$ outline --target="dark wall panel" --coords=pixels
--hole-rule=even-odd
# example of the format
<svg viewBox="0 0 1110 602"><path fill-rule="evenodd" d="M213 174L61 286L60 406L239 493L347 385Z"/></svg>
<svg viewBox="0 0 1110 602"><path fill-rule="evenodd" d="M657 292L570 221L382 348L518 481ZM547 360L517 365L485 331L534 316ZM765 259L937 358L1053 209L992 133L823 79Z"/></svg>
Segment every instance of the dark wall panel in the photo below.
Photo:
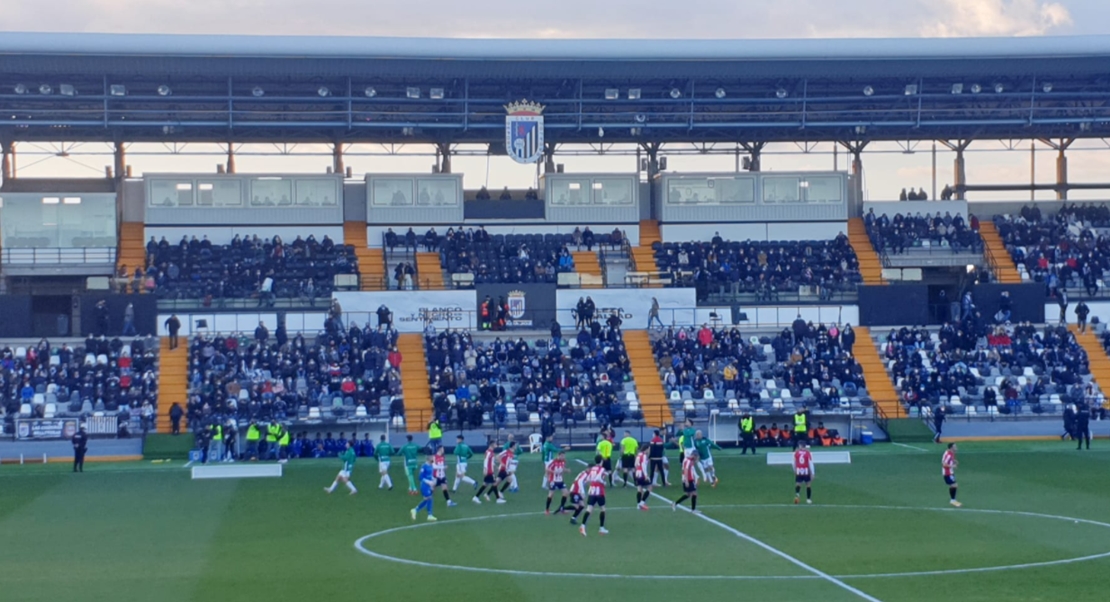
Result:
<svg viewBox="0 0 1110 602"><path fill-rule="evenodd" d="M87 294L78 296L80 307L80 332L75 332L73 336L84 336L91 333L98 334L102 333L102 325L98 322L100 313L96 306L103 299L106 303L108 322L107 331L103 333L109 336L118 336L122 334L124 313L128 303L132 303L135 311L135 327L138 335L155 334L158 311L156 297L151 295Z"/></svg>
<svg viewBox="0 0 1110 602"><path fill-rule="evenodd" d="M926 285L893 284L881 286L859 286L859 308L861 324L867 326L917 325L929 323L928 289Z"/></svg>
<svg viewBox="0 0 1110 602"><path fill-rule="evenodd" d="M1039 283L1011 284L992 283L976 285L973 289L973 299L976 306L985 319L990 320L998 310L1002 291L1009 291L1012 302L1012 312L1010 321L1014 323L1027 321L1037 323L1044 322L1044 306L1047 300L1046 291L1044 285Z"/></svg>
<svg viewBox="0 0 1110 602"><path fill-rule="evenodd" d="M477 310L481 316L481 302L488 296L495 307L503 298L509 305L508 327L546 329L556 320L556 286L552 284L478 284L476 288ZM496 317L495 311L490 317Z"/></svg>
<svg viewBox="0 0 1110 602"><path fill-rule="evenodd" d="M32 336L32 299L30 295L0 295L0 337L16 337L23 338Z"/></svg>

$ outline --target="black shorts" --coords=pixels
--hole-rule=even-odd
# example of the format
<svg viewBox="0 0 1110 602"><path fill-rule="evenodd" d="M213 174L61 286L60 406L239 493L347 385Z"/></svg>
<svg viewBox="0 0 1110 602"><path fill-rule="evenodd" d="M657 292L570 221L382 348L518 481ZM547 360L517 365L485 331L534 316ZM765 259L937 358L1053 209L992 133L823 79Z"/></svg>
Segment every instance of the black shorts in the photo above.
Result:
<svg viewBox="0 0 1110 602"><path fill-rule="evenodd" d="M611 458L605 458L602 462L602 467L605 471L610 472L612 471L612 467Z"/></svg>
<svg viewBox="0 0 1110 602"><path fill-rule="evenodd" d="M812 476L808 474L804 475L796 475L795 480L796 478L796 483L810 483L812 479Z"/></svg>
<svg viewBox="0 0 1110 602"><path fill-rule="evenodd" d="M640 487L646 488L651 486L651 483L649 479L645 477L637 477L635 480L635 486Z"/></svg>
<svg viewBox="0 0 1110 602"><path fill-rule="evenodd" d="M955 486L957 485L956 478L953 476L944 476L944 480L947 485L951 486Z"/></svg>
<svg viewBox="0 0 1110 602"><path fill-rule="evenodd" d="M630 470L635 467L635 455L623 455L621 459L621 464L622 468Z"/></svg>
<svg viewBox="0 0 1110 602"><path fill-rule="evenodd" d="M688 482L690 483L683 482L683 489L684 493L689 494L695 494L697 491L697 487L696 482Z"/></svg>
<svg viewBox="0 0 1110 602"><path fill-rule="evenodd" d="M571 493L570 500L572 505L581 505L583 500L581 494L577 493Z"/></svg>
<svg viewBox="0 0 1110 602"><path fill-rule="evenodd" d="M498 473L497 478L500 480L504 480L508 479L508 475L507 471L502 469Z"/></svg>
<svg viewBox="0 0 1110 602"><path fill-rule="evenodd" d="M495 483L495 479L494 475L490 474L486 474L483 479L483 483L487 485L491 485Z"/></svg>
<svg viewBox="0 0 1110 602"><path fill-rule="evenodd" d="M554 483L554 482L549 484L549 489L553 491L558 490L565 490L565 482L560 482Z"/></svg>
<svg viewBox="0 0 1110 602"><path fill-rule="evenodd" d="M588 496L587 501L587 506L606 506L606 498L603 494L599 496Z"/></svg>
<svg viewBox="0 0 1110 602"><path fill-rule="evenodd" d="M446 486L446 478L436 478L434 487Z"/></svg>

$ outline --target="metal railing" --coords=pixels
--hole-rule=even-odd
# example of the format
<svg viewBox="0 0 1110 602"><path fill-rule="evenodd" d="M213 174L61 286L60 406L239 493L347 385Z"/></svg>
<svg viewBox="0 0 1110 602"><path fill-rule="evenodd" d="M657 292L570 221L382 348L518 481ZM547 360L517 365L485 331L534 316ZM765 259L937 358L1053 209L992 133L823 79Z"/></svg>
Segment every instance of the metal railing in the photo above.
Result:
<svg viewBox="0 0 1110 602"><path fill-rule="evenodd" d="M117 256L117 250L113 247L71 247L55 248L49 247L19 248L12 248L4 247L0 256L0 261L5 265L51 265L114 264Z"/></svg>

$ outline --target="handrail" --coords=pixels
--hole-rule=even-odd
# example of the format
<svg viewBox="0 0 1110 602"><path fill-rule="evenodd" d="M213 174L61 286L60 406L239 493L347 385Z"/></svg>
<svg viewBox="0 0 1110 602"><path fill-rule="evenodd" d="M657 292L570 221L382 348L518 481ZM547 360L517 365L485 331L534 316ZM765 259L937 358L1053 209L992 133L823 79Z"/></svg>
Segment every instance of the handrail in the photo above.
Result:
<svg viewBox="0 0 1110 602"><path fill-rule="evenodd" d="M79 264L115 264L118 250L114 247L5 247L0 252L0 263L7 265L56 265Z"/></svg>

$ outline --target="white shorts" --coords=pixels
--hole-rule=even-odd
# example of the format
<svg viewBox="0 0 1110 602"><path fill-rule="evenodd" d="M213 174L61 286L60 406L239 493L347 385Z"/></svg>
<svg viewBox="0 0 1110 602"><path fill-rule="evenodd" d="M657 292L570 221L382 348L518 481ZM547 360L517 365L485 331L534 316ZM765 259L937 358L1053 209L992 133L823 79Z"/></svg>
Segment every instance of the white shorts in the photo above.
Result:
<svg viewBox="0 0 1110 602"><path fill-rule="evenodd" d="M709 470L713 469L713 460L711 456L705 459L698 462L703 470Z"/></svg>
<svg viewBox="0 0 1110 602"><path fill-rule="evenodd" d="M390 466L390 461L383 461L379 463L379 472L383 474L388 473Z"/></svg>
<svg viewBox="0 0 1110 602"><path fill-rule="evenodd" d="M518 465L518 461L514 459L509 462L508 467L508 473L513 474L514 474Z"/></svg>
<svg viewBox="0 0 1110 602"><path fill-rule="evenodd" d="M346 470L342 470L338 472L338 476L345 479L349 479L350 475L350 471Z"/></svg>
<svg viewBox="0 0 1110 602"><path fill-rule="evenodd" d="M665 466L669 466L669 461L667 457L665 455L662 459L662 464Z"/></svg>
<svg viewBox="0 0 1110 602"><path fill-rule="evenodd" d="M456 466L456 476L465 476L467 471L467 462L458 462Z"/></svg>

